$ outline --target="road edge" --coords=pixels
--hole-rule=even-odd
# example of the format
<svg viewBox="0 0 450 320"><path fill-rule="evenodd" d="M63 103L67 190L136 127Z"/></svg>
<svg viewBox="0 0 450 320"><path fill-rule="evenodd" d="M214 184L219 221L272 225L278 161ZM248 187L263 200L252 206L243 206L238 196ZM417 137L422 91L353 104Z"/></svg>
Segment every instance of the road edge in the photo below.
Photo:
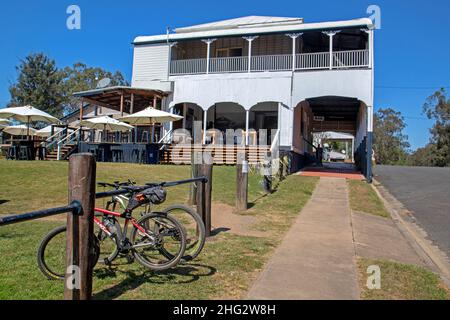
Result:
<svg viewBox="0 0 450 320"><path fill-rule="evenodd" d="M386 208L390 213L395 224L400 231L410 243L419 256L424 260L431 270L439 274L446 285L450 287L450 261L449 257L429 239L427 232L417 224L412 212L410 211L398 200L378 181L375 178L371 186L383 202Z"/></svg>

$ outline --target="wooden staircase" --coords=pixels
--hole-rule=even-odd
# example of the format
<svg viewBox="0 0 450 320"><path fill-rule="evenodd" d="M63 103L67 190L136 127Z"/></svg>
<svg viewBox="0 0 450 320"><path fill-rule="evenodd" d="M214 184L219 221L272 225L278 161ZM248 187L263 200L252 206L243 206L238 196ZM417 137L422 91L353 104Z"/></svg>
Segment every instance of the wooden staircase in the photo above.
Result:
<svg viewBox="0 0 450 320"><path fill-rule="evenodd" d="M77 146L76 144L68 144L63 146L62 145L60 152L60 160L66 160L68 156L72 153ZM51 151L50 151L46 154L45 159L47 161L58 161L58 152L57 148L56 148Z"/></svg>
<svg viewBox="0 0 450 320"><path fill-rule="evenodd" d="M225 146L205 145L188 145L172 144L163 152L160 161L163 164L191 164L192 152L211 152L213 159L214 165L234 165L237 163L238 153L246 153L249 164L257 164L263 162L270 150L269 146L260 147L262 146L235 146L229 147Z"/></svg>

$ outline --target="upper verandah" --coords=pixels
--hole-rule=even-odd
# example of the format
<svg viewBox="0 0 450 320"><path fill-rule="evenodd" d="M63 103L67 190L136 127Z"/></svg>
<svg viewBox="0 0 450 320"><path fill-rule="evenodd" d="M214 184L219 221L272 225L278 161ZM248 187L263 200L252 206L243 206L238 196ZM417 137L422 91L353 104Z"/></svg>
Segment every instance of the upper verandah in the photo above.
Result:
<svg viewBox="0 0 450 320"><path fill-rule="evenodd" d="M279 33L300 32L319 30L323 31L354 28L360 28L373 29L373 24L371 20L367 18L330 22L304 23L303 18L268 17L253 16L245 17L220 21L175 29L175 33L170 33L162 35L146 36L140 36L136 38L133 43L137 45L144 44L167 42L208 38L215 38L235 36L258 35Z"/></svg>

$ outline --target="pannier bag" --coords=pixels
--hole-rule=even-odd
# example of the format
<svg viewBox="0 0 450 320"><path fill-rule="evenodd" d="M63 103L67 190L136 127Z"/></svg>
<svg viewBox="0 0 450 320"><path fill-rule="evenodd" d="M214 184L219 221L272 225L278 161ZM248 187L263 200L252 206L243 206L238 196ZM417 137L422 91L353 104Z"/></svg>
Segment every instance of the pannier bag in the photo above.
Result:
<svg viewBox="0 0 450 320"><path fill-rule="evenodd" d="M165 202L167 194L166 190L161 187L152 187L145 190L133 196L130 200L127 207L127 211L130 212L139 207L146 204L155 204L157 205Z"/></svg>

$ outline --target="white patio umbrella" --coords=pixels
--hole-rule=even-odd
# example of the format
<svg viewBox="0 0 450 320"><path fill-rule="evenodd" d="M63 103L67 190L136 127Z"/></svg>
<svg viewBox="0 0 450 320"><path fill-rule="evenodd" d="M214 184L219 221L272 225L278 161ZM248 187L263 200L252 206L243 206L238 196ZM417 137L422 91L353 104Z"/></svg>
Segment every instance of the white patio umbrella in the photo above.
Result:
<svg viewBox="0 0 450 320"><path fill-rule="evenodd" d="M18 121L26 123L29 128L31 122L38 121L48 123L58 123L59 121L58 119L45 112L38 109L32 106L26 106L22 107L10 108L0 109L0 116L5 118L18 120ZM30 136L30 132L28 132L27 136Z"/></svg>
<svg viewBox="0 0 450 320"><path fill-rule="evenodd" d="M0 126L4 125L8 125L9 124L9 120L5 119L1 119L0 117Z"/></svg>
<svg viewBox="0 0 450 320"><path fill-rule="evenodd" d="M33 135L36 133L36 130L27 126L28 125L18 125L16 126L9 126L4 128L3 131L5 133L15 136L25 136L30 134Z"/></svg>
<svg viewBox="0 0 450 320"><path fill-rule="evenodd" d="M124 132L134 129L134 127L128 124L107 116L102 116L104 117L99 117L81 121L79 125L90 129L94 129L106 131L110 131L117 132L117 131Z"/></svg>
<svg viewBox="0 0 450 320"><path fill-rule="evenodd" d="M153 124L157 123L172 122L178 121L183 119L183 117L149 107L149 108L137 113L120 118L120 120L128 123L134 125L142 124L145 125Z"/></svg>
<svg viewBox="0 0 450 320"><path fill-rule="evenodd" d="M142 111L137 113L120 118L123 121L135 125L141 124L142 125L152 125L152 141L154 140L155 130L155 123L175 122L183 119L183 116L176 115L156 109L152 107L149 107Z"/></svg>
<svg viewBox="0 0 450 320"><path fill-rule="evenodd" d="M35 135L43 138L47 138L50 137L52 131L52 127L51 125L44 128L37 131L36 131ZM56 133L61 131L64 129L55 127L54 130L55 135Z"/></svg>

